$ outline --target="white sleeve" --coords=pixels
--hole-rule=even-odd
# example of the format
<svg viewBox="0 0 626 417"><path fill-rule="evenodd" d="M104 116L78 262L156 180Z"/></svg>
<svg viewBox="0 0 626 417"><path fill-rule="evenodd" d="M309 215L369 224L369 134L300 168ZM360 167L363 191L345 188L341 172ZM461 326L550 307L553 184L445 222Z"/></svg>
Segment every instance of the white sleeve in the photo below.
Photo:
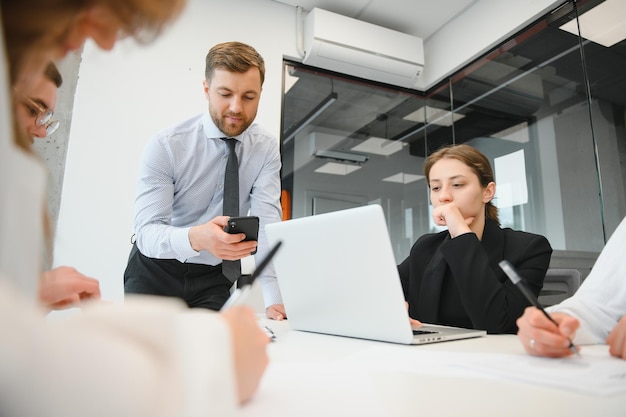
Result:
<svg viewBox="0 0 626 417"><path fill-rule="evenodd" d="M237 410L236 384L231 349L231 335L225 322L217 314L206 311L189 310L174 301L145 297L127 301L122 305L98 305L63 320L48 322L36 311L25 309L16 296L0 288L0 329L3 339L0 349L0 415L5 416L116 416L185 416L234 416Z"/></svg>
<svg viewBox="0 0 626 417"><path fill-rule="evenodd" d="M31 298L31 305L37 299L38 277L41 270L41 260L32 253L44 248L44 229L42 208L46 205L45 189L47 181L46 174L43 167L35 157L17 148L14 143L12 100L12 90L8 83L8 72L4 47L2 21L0 16L0 218L0 282L4 282L21 291L26 296ZM24 250L29 247L34 250Z"/></svg>
<svg viewBox="0 0 626 417"><path fill-rule="evenodd" d="M580 320L581 325L576 335L575 342L580 344L591 343L605 343L607 336L626 312L626 263L624 259L626 244L626 217L616 229L600 254L590 273L576 293L571 297L557 305L550 307L549 310L563 312L576 317Z"/></svg>

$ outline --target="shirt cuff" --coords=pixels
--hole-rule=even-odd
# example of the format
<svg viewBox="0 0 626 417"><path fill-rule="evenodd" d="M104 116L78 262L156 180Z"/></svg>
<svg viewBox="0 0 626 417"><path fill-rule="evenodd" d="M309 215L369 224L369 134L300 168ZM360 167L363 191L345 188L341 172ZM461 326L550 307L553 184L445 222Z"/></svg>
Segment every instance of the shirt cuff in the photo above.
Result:
<svg viewBox="0 0 626 417"><path fill-rule="evenodd" d="M275 277L262 277L264 278L259 278L261 282L263 298L266 310L270 306L276 304L283 304L282 298L280 292L277 280Z"/></svg>
<svg viewBox="0 0 626 417"><path fill-rule="evenodd" d="M190 227L186 228L180 228L173 230L170 236L170 245L176 255L176 257L179 261L184 262L188 259L193 257L198 256L199 252L194 250L191 246L189 239L189 235Z"/></svg>

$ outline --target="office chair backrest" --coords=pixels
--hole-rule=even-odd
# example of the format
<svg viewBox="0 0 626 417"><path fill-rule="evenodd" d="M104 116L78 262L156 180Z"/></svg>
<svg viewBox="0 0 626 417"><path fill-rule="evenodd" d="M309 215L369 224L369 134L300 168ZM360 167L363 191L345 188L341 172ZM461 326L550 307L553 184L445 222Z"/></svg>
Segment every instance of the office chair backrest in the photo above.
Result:
<svg viewBox="0 0 626 417"><path fill-rule="evenodd" d="M558 303L573 295L580 286L581 282L581 273L576 269L548 269L545 278L543 287L538 298L539 302L544 306L550 306Z"/></svg>

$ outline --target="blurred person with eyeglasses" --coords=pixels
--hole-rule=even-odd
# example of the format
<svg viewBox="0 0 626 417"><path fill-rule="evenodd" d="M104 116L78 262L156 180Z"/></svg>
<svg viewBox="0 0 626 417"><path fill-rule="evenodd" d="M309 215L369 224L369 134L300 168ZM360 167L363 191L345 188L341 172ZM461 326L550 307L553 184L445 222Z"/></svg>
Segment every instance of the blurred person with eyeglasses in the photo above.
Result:
<svg viewBox="0 0 626 417"><path fill-rule="evenodd" d="M58 96L58 89L63 84L63 79L56 65L51 61L41 75L33 84L28 96L23 96L22 100L17 102L15 114L20 128L25 132L34 144L34 138L47 138L58 129L60 122L54 119L54 112ZM59 310L74 307L84 301L102 298L98 280L85 276L72 267L66 266L59 266L43 273L40 280L38 295L39 301L46 310Z"/></svg>
<svg viewBox="0 0 626 417"><path fill-rule="evenodd" d="M58 96L58 88L60 88L63 82L62 77L55 64L50 62L47 66L44 72L33 85L28 95L23 95L21 100L16 104L16 116L20 126L27 134L32 143L34 143L34 138L45 138L50 136L60 127L60 122L54 118L54 111Z"/></svg>

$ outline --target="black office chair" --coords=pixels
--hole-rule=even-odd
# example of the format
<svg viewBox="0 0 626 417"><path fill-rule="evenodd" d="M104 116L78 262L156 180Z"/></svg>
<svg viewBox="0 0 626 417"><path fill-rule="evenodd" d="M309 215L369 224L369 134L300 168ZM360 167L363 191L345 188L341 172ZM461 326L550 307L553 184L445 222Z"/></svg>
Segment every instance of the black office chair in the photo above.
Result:
<svg viewBox="0 0 626 417"><path fill-rule="evenodd" d="M581 274L579 270L575 269L548 269L545 278L543 287L538 298L539 302L544 306L550 306L558 303L573 295L580 286L581 282Z"/></svg>

